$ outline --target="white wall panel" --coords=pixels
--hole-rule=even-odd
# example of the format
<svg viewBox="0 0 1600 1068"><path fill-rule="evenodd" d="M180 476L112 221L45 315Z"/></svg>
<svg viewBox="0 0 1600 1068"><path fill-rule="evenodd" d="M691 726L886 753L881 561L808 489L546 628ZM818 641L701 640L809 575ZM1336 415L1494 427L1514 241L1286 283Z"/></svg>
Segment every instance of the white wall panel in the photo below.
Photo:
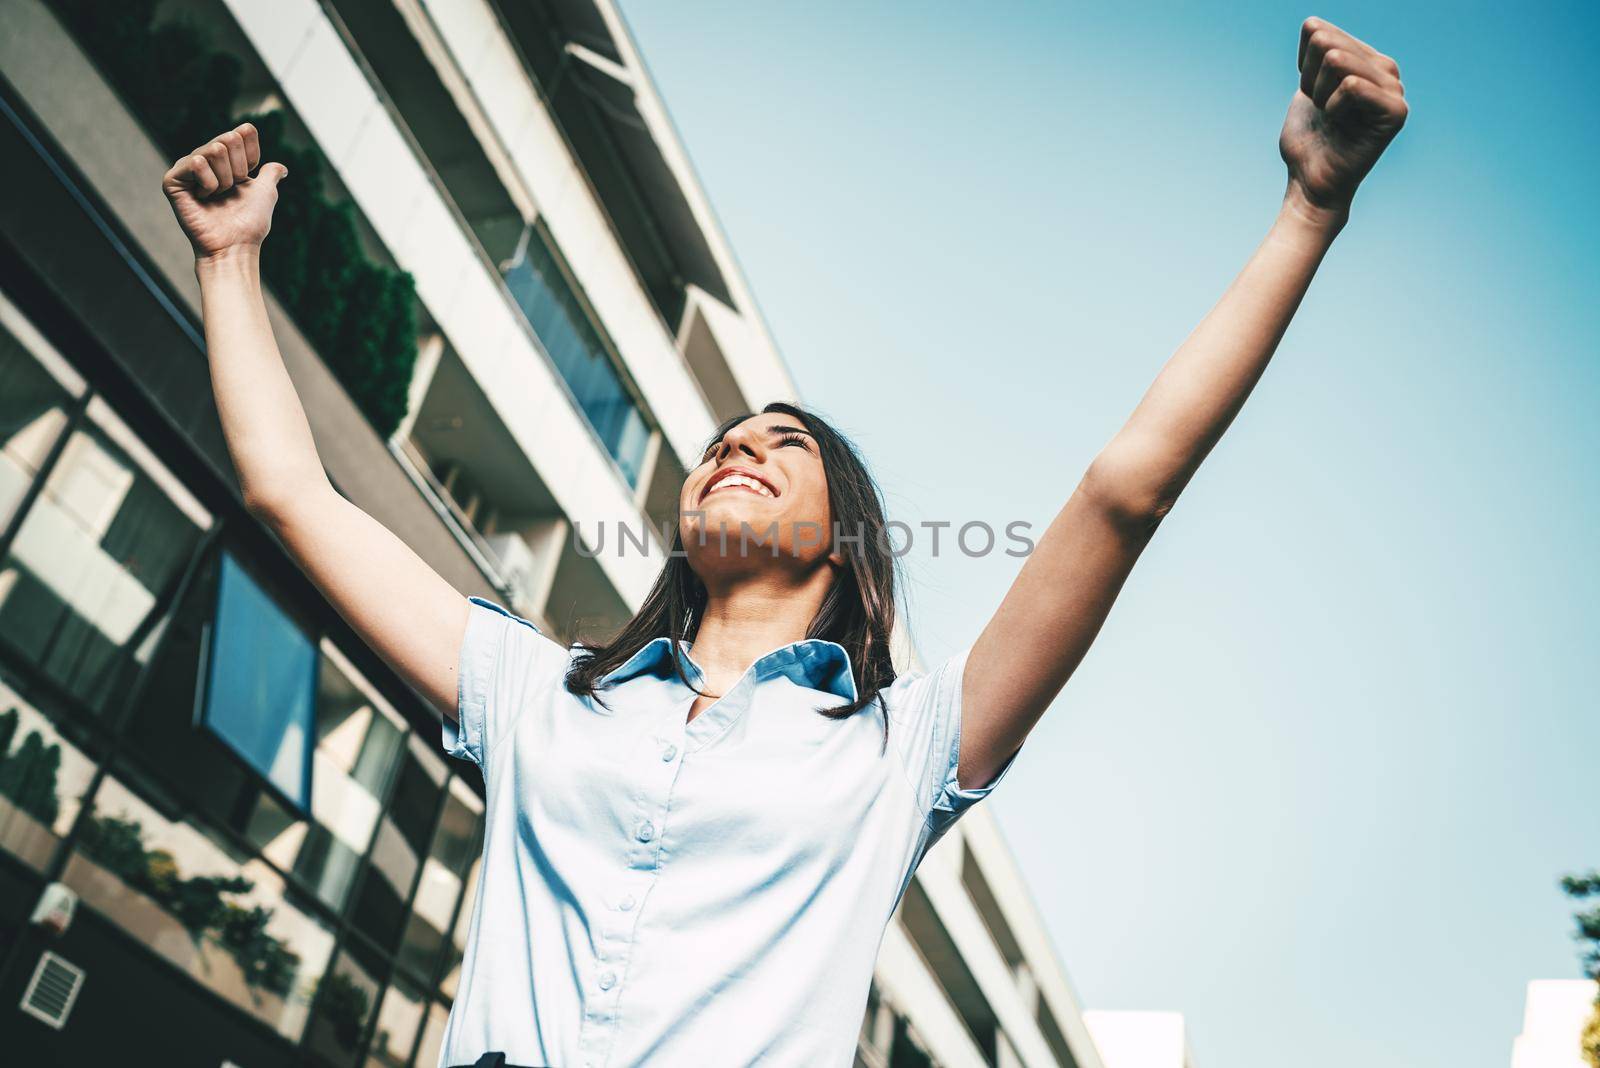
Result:
<svg viewBox="0 0 1600 1068"><path fill-rule="evenodd" d="M390 232L404 232L413 218L420 202L428 199L437 204L431 185L420 169L390 167L391 162L409 154L409 146L393 123L367 121L347 156L344 168L357 173L382 172L388 180L382 183L376 183L363 204L363 210L375 227Z"/></svg>
<svg viewBox="0 0 1600 1068"><path fill-rule="evenodd" d="M303 121L312 129L323 152L342 172L349 164L350 154L363 127L379 108L376 94L350 56L341 38L319 10L310 26L306 40L283 69L273 71ZM276 6L233 0L230 5L254 44L256 27L276 22Z"/></svg>
<svg viewBox="0 0 1600 1068"><path fill-rule="evenodd" d="M263 26L260 36L252 39L256 49L266 63L275 69L289 66L303 47L314 24L323 18L316 0L274 0L274 20L268 25Z"/></svg>

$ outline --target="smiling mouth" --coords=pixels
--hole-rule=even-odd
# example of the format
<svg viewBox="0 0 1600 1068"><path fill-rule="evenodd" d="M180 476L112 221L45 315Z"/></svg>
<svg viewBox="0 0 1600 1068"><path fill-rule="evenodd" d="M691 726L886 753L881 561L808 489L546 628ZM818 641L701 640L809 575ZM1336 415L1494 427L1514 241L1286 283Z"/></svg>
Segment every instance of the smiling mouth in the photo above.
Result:
<svg viewBox="0 0 1600 1068"><path fill-rule="evenodd" d="M702 500L717 492L725 490L741 490L769 498L775 498L776 494L771 487L760 480L739 472L729 472L713 482L702 495Z"/></svg>

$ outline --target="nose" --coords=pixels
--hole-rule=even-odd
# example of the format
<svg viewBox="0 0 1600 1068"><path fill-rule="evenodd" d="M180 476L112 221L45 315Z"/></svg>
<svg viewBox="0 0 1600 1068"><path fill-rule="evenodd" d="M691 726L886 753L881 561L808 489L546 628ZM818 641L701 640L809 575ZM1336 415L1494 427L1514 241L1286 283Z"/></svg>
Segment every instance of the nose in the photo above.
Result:
<svg viewBox="0 0 1600 1068"><path fill-rule="evenodd" d="M734 428L724 435L717 449L716 458L719 464L725 463L736 454L747 456L757 463L764 462L767 452L759 435L752 429L743 424Z"/></svg>

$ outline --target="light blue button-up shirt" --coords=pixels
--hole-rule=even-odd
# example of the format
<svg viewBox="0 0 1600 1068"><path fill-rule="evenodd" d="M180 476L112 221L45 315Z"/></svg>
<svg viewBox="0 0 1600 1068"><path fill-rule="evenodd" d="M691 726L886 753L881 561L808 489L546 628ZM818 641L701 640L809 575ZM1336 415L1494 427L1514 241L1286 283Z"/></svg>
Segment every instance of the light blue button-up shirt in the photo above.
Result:
<svg viewBox="0 0 1600 1068"><path fill-rule="evenodd" d="M673 675L672 655L703 688L703 674L684 648L656 638L607 678L606 708L563 688L572 653L492 602L472 597L459 663L459 724L444 724L445 750L480 765L486 785L487 807L483 861L459 989L443 1045L441 1065L473 1064L484 1051L503 1051L512 1063L532 1066L743 1065L850 1065L878 948L893 910L924 853L965 809L992 790L1011 762L985 788L961 790L956 779L964 653L926 674L901 677L884 691L890 730L877 703L841 721L813 711L850 702L856 695L847 651L835 643L812 639L784 646L757 660L731 690L689 722L694 693Z"/></svg>

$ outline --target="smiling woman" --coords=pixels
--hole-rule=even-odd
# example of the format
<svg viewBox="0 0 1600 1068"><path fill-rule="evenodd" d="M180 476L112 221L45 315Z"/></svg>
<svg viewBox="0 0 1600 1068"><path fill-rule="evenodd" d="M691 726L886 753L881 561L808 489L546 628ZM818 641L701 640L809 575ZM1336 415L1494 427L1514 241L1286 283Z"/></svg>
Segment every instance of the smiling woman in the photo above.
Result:
<svg viewBox="0 0 1600 1068"><path fill-rule="evenodd" d="M354 629L445 716L445 751L482 769L487 795L482 875L441 1063L467 1064L496 1049L522 1064L832 1064L849 1062L883 930L928 848L1004 777L1029 732L1074 672L1162 518L1250 394L1331 243L1347 222L1354 191L1407 117L1396 64L1366 44L1315 18L1299 34L1300 79L1278 142L1289 180L1277 220L1233 286L1174 356L1123 428L1092 463L974 645L924 673L897 674L889 651L897 593L881 495L851 443L815 414L785 403L727 421L682 484L671 556L639 610L611 642L565 648L495 603L463 597L395 537L330 486L271 334L260 291L259 254L285 168L262 160L258 135L247 123L173 164L163 186L196 252L214 393L245 499Z"/></svg>
<svg viewBox="0 0 1600 1068"><path fill-rule="evenodd" d="M844 706L818 710L834 719L853 715L895 678L888 645L896 615L896 559L889 550L881 492L851 442L820 417L791 404L773 403L759 414L730 418L718 429L699 466L687 476L680 493L680 521L663 571L636 615L611 641L576 656L564 684L574 695L595 696L601 680L624 664L644 643L659 637L713 650L751 629L739 620L706 613L710 604L726 605L725 593L736 588L767 603L759 612L769 617L800 590L821 606L800 632L807 638L834 642L846 653L856 697ZM696 716L743 674L742 649L729 657L703 658L712 692L700 692L689 713ZM676 676L688 686L682 665L674 662Z"/></svg>

